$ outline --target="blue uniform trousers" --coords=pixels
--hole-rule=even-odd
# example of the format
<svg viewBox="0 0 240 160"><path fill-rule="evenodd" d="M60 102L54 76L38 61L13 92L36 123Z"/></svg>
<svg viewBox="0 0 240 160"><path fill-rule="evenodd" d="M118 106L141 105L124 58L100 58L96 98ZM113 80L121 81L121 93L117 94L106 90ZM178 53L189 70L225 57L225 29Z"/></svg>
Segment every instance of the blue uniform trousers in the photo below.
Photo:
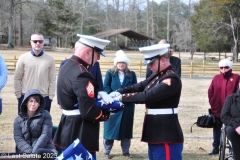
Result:
<svg viewBox="0 0 240 160"><path fill-rule="evenodd" d="M163 144L148 144L148 152L149 160L182 160L182 158L183 144L175 144L169 143L165 143Z"/></svg>

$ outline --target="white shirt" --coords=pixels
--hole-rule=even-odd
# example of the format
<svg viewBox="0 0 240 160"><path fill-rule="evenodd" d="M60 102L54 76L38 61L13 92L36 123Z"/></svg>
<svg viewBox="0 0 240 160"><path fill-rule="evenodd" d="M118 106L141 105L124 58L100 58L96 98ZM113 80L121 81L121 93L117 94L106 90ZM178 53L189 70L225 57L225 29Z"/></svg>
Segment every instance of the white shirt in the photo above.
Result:
<svg viewBox="0 0 240 160"><path fill-rule="evenodd" d="M124 78L124 72L120 71L119 70L118 74L121 85L122 85Z"/></svg>

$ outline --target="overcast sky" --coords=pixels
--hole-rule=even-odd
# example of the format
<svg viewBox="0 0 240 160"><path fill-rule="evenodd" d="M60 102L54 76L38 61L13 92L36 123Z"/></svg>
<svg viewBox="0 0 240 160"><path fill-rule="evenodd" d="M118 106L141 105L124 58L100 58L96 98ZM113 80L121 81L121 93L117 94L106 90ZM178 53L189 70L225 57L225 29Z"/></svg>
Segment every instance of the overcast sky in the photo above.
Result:
<svg viewBox="0 0 240 160"><path fill-rule="evenodd" d="M166 0L153 0L156 1L158 3L162 2L163 1L168 1ZM189 3L189 0L180 0L187 4ZM191 3L199 2L199 0L191 0Z"/></svg>

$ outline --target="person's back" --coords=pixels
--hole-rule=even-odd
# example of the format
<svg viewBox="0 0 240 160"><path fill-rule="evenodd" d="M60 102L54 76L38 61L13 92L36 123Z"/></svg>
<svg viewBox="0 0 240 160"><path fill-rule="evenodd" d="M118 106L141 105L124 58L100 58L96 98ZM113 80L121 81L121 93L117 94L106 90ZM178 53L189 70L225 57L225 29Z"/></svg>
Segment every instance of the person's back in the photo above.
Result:
<svg viewBox="0 0 240 160"><path fill-rule="evenodd" d="M101 71L99 62L97 60L92 67L91 65L89 68L89 70L90 72L96 81L98 85L98 91L102 91L103 89L103 84ZM70 60L68 59L63 60L60 64L60 68L66 63Z"/></svg>
<svg viewBox="0 0 240 160"><path fill-rule="evenodd" d="M14 121L14 139L17 147L21 154L22 153L32 153L37 154L50 153L57 154L55 148L55 147L52 143L52 126L53 128L52 120L51 116L49 112L44 110L45 104L44 98L43 97L39 91L34 89L32 89L27 91L20 107L21 111Z"/></svg>
<svg viewBox="0 0 240 160"><path fill-rule="evenodd" d="M181 77L181 59L177 57L173 56L171 56L170 59L170 63L173 67L175 71L175 72L179 77L180 79Z"/></svg>

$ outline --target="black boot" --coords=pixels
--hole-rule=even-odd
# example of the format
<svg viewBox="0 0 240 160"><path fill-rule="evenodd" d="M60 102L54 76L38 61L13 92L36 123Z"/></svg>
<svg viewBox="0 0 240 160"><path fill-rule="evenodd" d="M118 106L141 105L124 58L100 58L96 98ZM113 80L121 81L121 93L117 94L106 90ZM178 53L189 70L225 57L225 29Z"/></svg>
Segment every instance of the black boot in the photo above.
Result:
<svg viewBox="0 0 240 160"><path fill-rule="evenodd" d="M219 148L218 147L214 147L212 151L207 154L210 155L214 155L219 154Z"/></svg>

